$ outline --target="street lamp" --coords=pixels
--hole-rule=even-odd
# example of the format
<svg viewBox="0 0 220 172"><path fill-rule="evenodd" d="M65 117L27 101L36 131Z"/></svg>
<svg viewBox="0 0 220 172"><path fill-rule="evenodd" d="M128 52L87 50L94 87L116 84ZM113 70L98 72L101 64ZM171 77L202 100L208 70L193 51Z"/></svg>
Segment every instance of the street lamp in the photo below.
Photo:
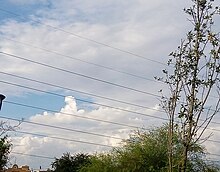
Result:
<svg viewBox="0 0 220 172"><path fill-rule="evenodd" d="M3 100L6 98L4 95L0 94L0 111L1 109Z"/></svg>

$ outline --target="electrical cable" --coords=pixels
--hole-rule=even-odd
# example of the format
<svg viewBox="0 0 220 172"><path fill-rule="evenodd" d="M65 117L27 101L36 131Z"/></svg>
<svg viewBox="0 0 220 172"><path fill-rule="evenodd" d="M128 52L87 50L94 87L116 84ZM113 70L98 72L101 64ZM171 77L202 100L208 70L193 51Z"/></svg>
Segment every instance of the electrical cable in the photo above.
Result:
<svg viewBox="0 0 220 172"><path fill-rule="evenodd" d="M4 36L0 35L0 37L2 37L4 39L17 43L30 47L41 50L47 52L63 57L74 60L87 64L95 66L101 68L105 69L119 73L134 77L139 79L155 82L165 84L154 79L147 78L143 76L141 76L127 72L119 70L120 69L115 69L115 68L102 65L91 62L77 58L67 55L62 54L58 52L47 49L40 47L27 43L22 42L8 38Z"/></svg>
<svg viewBox="0 0 220 172"><path fill-rule="evenodd" d="M12 151L9 153L14 154L21 155L35 157L36 158L40 158L54 160L55 158L56 157L53 158L48 156L40 155L29 154L18 152Z"/></svg>
<svg viewBox="0 0 220 172"><path fill-rule="evenodd" d="M0 8L0 11L2 11L9 14L19 17L25 18L32 21L36 23L38 23L45 26L49 28L51 28L55 30L60 31L66 34L71 35L80 39L82 39L96 44L101 45L108 48L115 50L116 50L123 53L128 54L135 57L149 61L162 65L167 66L167 64L165 63L148 58L145 57L129 51L118 48L108 44L97 41L93 39L82 36L65 30L54 26L43 23L39 21L34 20L23 16L7 10Z"/></svg>
<svg viewBox="0 0 220 172"><path fill-rule="evenodd" d="M155 117L155 116L147 114L134 111L121 108L108 105L99 103L97 103L90 101L81 99L74 97L75 100L78 101L91 104L100 106L108 108L117 110L131 113L136 114L147 117ZM51 92L38 89L31 87L25 86L18 84L11 83L6 81L0 81L0 83L5 83L3 84L11 85L22 88L28 89L33 91L37 91L39 92L48 94L64 98L67 96L56 93ZM149 108L147 109L149 109L157 111L157 110L152 108L153 109ZM162 112L163 111L159 111L158 109L158 112ZM161 118L159 117L159 119L163 119Z"/></svg>
<svg viewBox="0 0 220 172"><path fill-rule="evenodd" d="M97 103L90 101L77 98L74 99L81 102L83 102L88 103L101 106L113 109L122 111L136 114L144 116L151 117L155 118L156 117L148 114L138 112L125 109L121 108L108 105L99 103ZM63 95L51 92L38 89L31 87L26 86L18 84L15 84L10 82L4 81L0 81L0 83L2 83L15 86L27 89L36 91L52 95L58 96L64 98L67 96ZM142 107L145 108L159 112L165 113L163 112L165 111L155 109L148 107ZM159 119L163 119L161 118L159 117ZM203 121L205 120L200 119ZM212 122L215 123L217 122Z"/></svg>
<svg viewBox="0 0 220 172"><path fill-rule="evenodd" d="M70 139L57 137L55 136L51 136L40 134L33 133L24 131L12 131L15 132L23 134L28 134L37 136L42 137L46 137L54 139L69 141L75 142L84 143L84 142L85 141L81 141ZM209 139L207 140L206 141L220 144L220 141L216 140ZM114 146L105 145L101 144L102 147L103 146L110 147L114 148ZM87 143L86 141L85 143L88 144L96 145L98 144L89 142ZM115 139L122 140L124 139L112 137ZM109 138L112 138L110 135ZM100 144L97 145L99 146L100 146Z"/></svg>
<svg viewBox="0 0 220 172"><path fill-rule="evenodd" d="M60 56L70 59L82 62L83 63L84 63L98 67L112 71L120 73L137 78L149 81L158 83L162 84L166 84L163 82L159 81L155 79L152 79L141 76L134 74L123 71L110 67L102 65L87 61L77 58L67 55L62 54L58 52L47 49L33 45L29 43L26 43L11 39L12 38L8 38L4 36L0 35L0 37L2 37L4 39L27 46L37 49L54 54ZM214 98L219 98L219 97L211 95L210 96Z"/></svg>
<svg viewBox="0 0 220 172"><path fill-rule="evenodd" d="M38 158L52 159L56 159L55 158L51 158L53 157L39 155L29 154L18 152L16 152L12 151L11 153L20 155L29 156L35 157ZM219 158L220 154L210 153L209 153L206 155L217 156L218 156ZM219 160L208 160L214 162L219 162Z"/></svg>
<svg viewBox="0 0 220 172"><path fill-rule="evenodd" d="M73 139L61 138L62 137L52 136L41 134L34 133L23 131L12 131L14 132L23 134L27 134L40 137L45 137L58 140L67 141L80 143L92 145L106 147L110 148L114 148L114 147L109 145L97 143L86 141L79 140Z"/></svg>
<svg viewBox="0 0 220 172"><path fill-rule="evenodd" d="M98 105L114 109L127 112L132 113L138 114L141 115L150 117L164 120L167 120L167 118L156 117L151 115L149 115L137 112L124 109L111 106L107 105L103 105L103 104L96 103L89 101L84 100L75 98L76 100L84 102ZM63 95L59 94L50 92L37 89L25 86L20 85L7 82L3 81L0 81L0 82L13 85L15 86L19 86L20 87L29 89L37 91L42 92L49 94L55 95L57 96L66 97ZM7 102L10 103L14 103L12 102ZM51 110L45 109L49 111ZM16 104L18 104L17 102Z"/></svg>
<svg viewBox="0 0 220 172"><path fill-rule="evenodd" d="M164 111L152 108L145 106L140 105L128 102L120 100L107 97L102 96L95 94L93 94L81 91L69 88L58 85L52 84L29 78L16 75L7 73L5 72L1 72L0 70L0 74L5 74L3 75L11 76L21 79L34 82L53 87L69 91L71 91L82 94L91 96L104 99L119 103L121 103L127 105L135 106L139 108L141 108L153 110L155 111L164 113ZM0 82L11 85L17 85L19 87L27 87L25 88L30 89L26 86L24 86L17 84L15 84L4 81L0 81Z"/></svg>
<svg viewBox="0 0 220 172"><path fill-rule="evenodd" d="M86 75L78 73L64 69L50 65L43 63L32 60L15 55L3 52L0 52L0 53L8 56L11 57L26 61L36 64L46 67L50 68L64 72L69 73L73 75L75 75L89 79L93 80L107 84L111 85L125 89L140 93L148 95L159 98L161 98L161 96L156 94L151 93L141 90L140 90L126 86L115 83L108 81L100 79Z"/></svg>
<svg viewBox="0 0 220 172"><path fill-rule="evenodd" d="M11 153L14 154L22 155L27 156L29 156L37 158L52 159L53 159L54 161L55 157L54 158L52 157L41 155L30 154L19 152L12 151ZM220 154L210 154L210 153L207 155L220 156ZM219 162L219 160L211 160L209 161Z"/></svg>
<svg viewBox="0 0 220 172"><path fill-rule="evenodd" d="M4 103L12 104L20 106L27 107L31 108L36 109L47 111L53 112L56 113L60 113L64 114L73 115L71 114L66 113L55 111L50 109L34 106L25 104L17 103L19 102L6 101L5 99ZM141 115L143 116L152 118L157 119L163 120L167 121L168 120L167 118L155 116L142 113L133 111L120 108L114 108L113 106L109 106L109 108L110 108L121 111L130 113L135 114ZM79 115L74 115L77 116Z"/></svg>
<svg viewBox="0 0 220 172"><path fill-rule="evenodd" d="M91 39L78 35L71 33L73 35L79 38L84 39L88 41L90 41L98 44L101 45L117 50L119 50L119 51L133 55L137 56L135 54L131 53L128 52L117 48L111 46L106 44L101 43ZM50 27L55 29L58 30L62 31L66 33L70 33L70 32L63 30L59 28L56 28L56 27L45 24L42 25L50 26ZM0 9L0 10L13 14L17 15L14 13L12 13L8 11ZM44 157L46 158L45 156L40 156L32 155L31 156L40 157ZM17 154L21 154L30 156L30 155L21 153L17 153ZM211 154L213 155L220 156L220 155L215 154ZM40 23L42 24L41 22L37 21L34 22ZM52 157L47 157L47 158L51 158ZM142 58L141 55L140 57Z"/></svg>
<svg viewBox="0 0 220 172"><path fill-rule="evenodd" d="M111 121L103 120L96 118L89 117L83 116L67 113L57 111L53 110L40 107L33 106L19 103L15 102L4 101L4 103L13 104L13 105L22 106L22 107L34 109L46 111L56 113L60 113L64 115L73 116L77 118L80 118L88 120L97 121L105 123L112 124L116 125L121 126L132 128L135 128L136 129L141 127L137 126L125 124L120 123Z"/></svg>
<svg viewBox="0 0 220 172"><path fill-rule="evenodd" d="M43 63L36 61L32 60L19 56L11 54L4 52L1 51L0 53L9 57L10 57L18 59L32 63L49 68L63 72L78 76L88 79L96 81L110 85L122 88L128 90L129 90L140 93L148 95L155 97L159 97L159 98L162 96L158 95L141 90L140 90L126 86L115 83L108 81L93 77L79 73L72 71L71 71L57 67Z"/></svg>
<svg viewBox="0 0 220 172"><path fill-rule="evenodd" d="M130 125L124 124L116 122L110 121L102 120L95 118L88 117L76 115L74 114L65 113L56 111L49 109L44 108L30 105L18 103L16 102L4 101L5 103L21 106L28 108L36 109L41 110L47 111L55 113L60 113L66 115L74 116L80 118L88 119L89 120L98 121L111 124L122 126L133 128L137 129L141 127ZM154 118L158 119L158 118L165 121L170 121L166 118L163 118L155 117L155 116L151 118ZM214 131L220 131L220 129L209 128L207 127L206 129ZM141 129L143 129L148 130L142 127ZM199 127L202 128L204 127ZM202 121L204 121L203 119Z"/></svg>
<svg viewBox="0 0 220 172"><path fill-rule="evenodd" d="M95 133L86 131L78 130L70 128L62 127L48 124L36 122L24 120L25 119L18 119L10 117L0 116L1 119L5 119L18 122L20 123L24 123L40 126L56 129L67 131L80 133L85 134L97 136L102 137L115 139L122 140L121 138L113 136L111 136L103 134Z"/></svg>
<svg viewBox="0 0 220 172"><path fill-rule="evenodd" d="M102 96L95 94L90 93L77 90L65 87L58 85L53 84L29 78L20 76L14 74L10 74L5 72L0 71L0 75L1 74L14 77L25 80L29 81L46 85L65 90L70 91L76 92L82 94L91 96L108 100L115 102L121 103L127 105L135 106L135 107L147 109L163 113L166 111L162 110L156 109L145 106L132 103L120 100L107 97ZM32 89L35 90L37 89L21 85L8 82L4 81L0 81L1 82L7 84L16 86L21 87L28 89ZM44 92L50 94L50 92L44 91L38 89L37 91ZM86 101L87 103L91 103L94 104L94 102L90 102ZM102 104L100 104L98 105L104 106L106 106ZM55 95L57 93L51 93ZM215 110L211 109L209 109L213 111ZM82 101L84 100L80 100L78 101ZM214 121L213 123L215 123Z"/></svg>

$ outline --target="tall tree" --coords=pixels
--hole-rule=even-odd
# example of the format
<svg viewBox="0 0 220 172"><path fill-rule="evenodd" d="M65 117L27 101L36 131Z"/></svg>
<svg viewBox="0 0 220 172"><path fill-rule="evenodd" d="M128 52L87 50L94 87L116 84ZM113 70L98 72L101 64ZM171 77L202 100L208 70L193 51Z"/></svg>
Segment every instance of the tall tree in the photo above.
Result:
<svg viewBox="0 0 220 172"><path fill-rule="evenodd" d="M122 146L114 149L110 152L106 154L98 154L94 156L91 156L90 163L80 169L80 172L136 172L167 172L169 163L168 160L167 141L168 143L168 127L166 124L165 126L153 129L149 131L136 131L131 135L129 139L125 140L122 144ZM192 172L217 172L218 168L214 165L210 164L205 161L204 147L199 145L195 144L190 151L193 156L187 164L187 168ZM175 146L173 158L174 160L174 171L177 172L178 170L178 161L181 157L181 146L182 146L179 142L179 138L178 131L174 130L174 144Z"/></svg>
<svg viewBox="0 0 220 172"><path fill-rule="evenodd" d="M201 138L214 116L219 112L220 94L219 76L220 70L220 42L219 33L214 30L214 17L220 14L220 10L218 6L214 7L214 0L192 0L192 6L184 10L189 17L188 19L192 25L192 29L187 34L187 38L181 42L176 51L170 53L171 58L169 59L168 64L171 68L163 71L166 76L163 81L169 85L170 93L170 97L163 96L162 105L169 117L169 141L168 143L169 171L172 172L174 165L174 151L175 147L174 142L174 133L175 127L179 129L180 140L179 140L182 145L181 158L178 165L179 171L184 172L189 171L187 168L187 163L190 157L190 152L192 148Z"/></svg>
<svg viewBox="0 0 220 172"><path fill-rule="evenodd" d="M8 159L8 156L10 152L11 143L9 141L7 137L8 136L3 136L5 137L0 138L0 170L4 170L3 169L6 165L8 161L9 157Z"/></svg>
<svg viewBox="0 0 220 172"><path fill-rule="evenodd" d="M86 164L90 163L89 155L80 153L82 154L71 155L70 153L66 153L60 158L56 158L54 162L52 164L53 169L54 167L54 172L75 172L79 171L81 167L86 165Z"/></svg>
<svg viewBox="0 0 220 172"><path fill-rule="evenodd" d="M16 129L20 124L19 124L16 126L12 126L8 124L8 123L4 121L0 121L0 170L1 170L6 166L9 159L9 156L8 158L10 151L10 150L12 146L12 145L9 139L8 138L7 133L8 131L12 131Z"/></svg>

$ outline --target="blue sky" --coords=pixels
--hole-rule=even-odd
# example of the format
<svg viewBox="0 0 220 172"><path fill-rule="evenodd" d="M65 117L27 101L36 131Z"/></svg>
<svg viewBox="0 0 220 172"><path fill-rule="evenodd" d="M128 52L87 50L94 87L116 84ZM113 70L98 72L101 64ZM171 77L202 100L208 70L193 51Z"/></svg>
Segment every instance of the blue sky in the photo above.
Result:
<svg viewBox="0 0 220 172"><path fill-rule="evenodd" d="M59 111L64 104L64 99L60 98L61 97L57 98L57 96L49 96L46 94L40 94L28 93L25 95L19 96L13 97L15 96L10 96L5 99L6 101L9 100L13 102L17 102L22 104L26 104L28 102L34 106L38 106L43 107L46 109L50 109L55 111ZM2 114L11 115L9 116L16 117L28 118L31 116L42 112L42 110L39 110L31 108L27 108L19 106L15 106L10 104L6 102L5 104L4 102L4 108L2 108Z"/></svg>
<svg viewBox="0 0 220 172"><path fill-rule="evenodd" d="M159 126L164 122L156 117L166 118L166 115L160 112L158 97L153 96L149 94L159 95L158 90L168 88L164 85L153 81L154 76L161 76L170 52L176 49L181 39L185 37L187 30L191 27L182 9L190 4L190 1L172 0L168 2L163 0L148 1L136 0L121 1L113 0L104 1L98 0L75 0L71 1L65 0L9 0L1 2L1 9L18 14L21 18L8 14L0 10L0 38L0 51L6 54L0 54L0 63L1 67L0 72L0 92L7 96L0 115L6 117L19 119L23 118L27 121L85 131L118 137L122 139L127 137L133 128L87 119L90 118L124 124L144 127ZM34 134L22 134L10 133L14 146L12 152L53 157L59 157L65 152L75 153L79 151L89 152L108 150L104 147L52 139L48 136L64 137L78 140L104 144L112 146L116 145L121 141L111 138L97 137L87 134L78 133L22 123L17 131L28 131ZM51 159L44 159L12 154L12 164L15 160L20 165L28 164L33 168L37 168L41 165L44 169L50 167ZM10 55L14 55L64 70L63 71L54 69L16 58ZM13 105L6 101L44 108L45 110L36 109ZM208 150L220 153L219 145L207 144ZM29 81L31 79L58 86L56 87ZM11 85L15 84L40 90L41 92ZM90 101L99 105L77 101L79 99ZM49 137L39 137L35 135L41 133ZM212 138L218 138L218 132ZM18 77L30 78L28 80L22 79ZM51 94L58 94L63 96L56 96ZM78 92L83 92L89 94L82 94ZM140 115L136 113L148 115L146 116ZM220 25L216 24L217 30ZM137 112L131 114L129 111ZM122 111L116 109L126 109ZM146 108L139 107L144 105ZM119 103L119 101L128 103ZM78 75L89 76L84 77ZM77 90L77 92L69 90ZM14 77L9 75L19 76ZM12 83L7 84L2 82ZM50 94L42 93L49 92ZM130 105L135 104L139 106Z"/></svg>
<svg viewBox="0 0 220 172"><path fill-rule="evenodd" d="M48 4L42 3L40 1L35 3L30 4L28 3L24 3L20 4L18 1L17 3L14 1L6 0L1 2L1 10L5 10L5 12L1 11L1 14L0 19L4 21L5 20L13 19L22 20L18 18L20 17L15 17L12 13L21 15L21 16L28 17L28 16L33 14L38 10L42 8L49 7ZM11 14L6 12L6 11L11 12L11 13Z"/></svg>

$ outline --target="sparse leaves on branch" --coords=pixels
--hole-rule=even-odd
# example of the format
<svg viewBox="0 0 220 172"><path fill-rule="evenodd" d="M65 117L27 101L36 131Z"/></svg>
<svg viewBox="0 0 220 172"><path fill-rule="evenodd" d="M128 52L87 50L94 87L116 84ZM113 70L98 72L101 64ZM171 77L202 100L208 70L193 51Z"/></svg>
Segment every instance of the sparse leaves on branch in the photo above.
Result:
<svg viewBox="0 0 220 172"><path fill-rule="evenodd" d="M170 92L170 96L167 97L163 95L162 102L162 106L168 114L169 120L169 142L168 146L169 152L169 171L172 172L173 166L173 136L174 126L178 126L181 138L181 142L183 146L182 157L179 163L179 170L183 172L187 171L186 164L189 158L189 151L192 145L198 142L201 137L214 116L220 109L219 105L220 101L219 96L220 89L219 84L220 62L220 40L219 33L214 28L214 18L220 14L220 9L218 6L214 7L214 0L192 0L193 4L192 6L184 10L188 16L188 20L192 23L192 29L187 34L185 40L182 40L176 51L170 53L170 58L168 61L169 69L163 70L165 76L163 79L159 78L160 81L164 81L169 86ZM215 98L213 101L213 95Z"/></svg>

